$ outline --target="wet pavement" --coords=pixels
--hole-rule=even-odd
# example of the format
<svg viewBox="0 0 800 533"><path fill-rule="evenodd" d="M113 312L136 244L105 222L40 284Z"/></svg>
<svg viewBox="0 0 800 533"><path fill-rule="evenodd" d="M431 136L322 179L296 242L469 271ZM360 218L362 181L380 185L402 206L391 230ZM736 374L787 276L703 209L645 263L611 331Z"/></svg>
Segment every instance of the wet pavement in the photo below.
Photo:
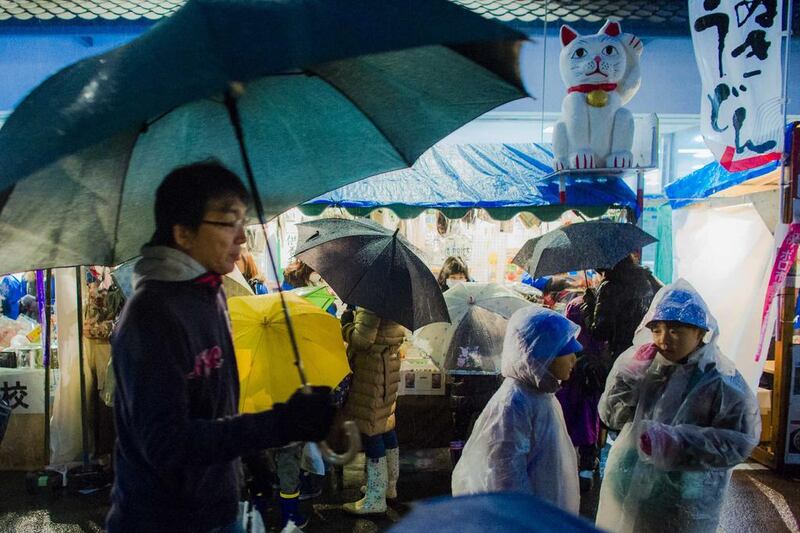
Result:
<svg viewBox="0 0 800 533"><path fill-rule="evenodd" d="M404 453L403 468L398 488L399 501L391 504L385 517L352 517L341 510L341 503L359 498L359 477L363 466L358 464L348 467L341 478L328 476L322 497L300 504L312 519L305 531L311 533L321 532L366 533L385 531L411 509L415 502L449 493L450 473L441 453L436 457L421 458L418 454L410 457ZM47 493L30 496L24 490L24 472L0 472L0 532L101 532L108 505L108 489L87 495L76 494L65 491L57 495ZM781 477L757 465L746 465L734 472L719 531L734 533L754 532L767 533L787 532L800 533L800 481ZM596 512L599 489L599 478L593 489L582 497L581 514L592 520ZM277 531L279 512L275 505L270 505L266 515L268 530Z"/></svg>

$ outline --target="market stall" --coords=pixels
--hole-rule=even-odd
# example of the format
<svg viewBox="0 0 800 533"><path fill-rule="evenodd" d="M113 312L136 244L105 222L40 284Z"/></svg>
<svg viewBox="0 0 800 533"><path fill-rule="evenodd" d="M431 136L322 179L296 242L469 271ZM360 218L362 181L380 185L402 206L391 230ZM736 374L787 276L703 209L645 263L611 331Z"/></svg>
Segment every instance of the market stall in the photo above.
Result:
<svg viewBox="0 0 800 533"><path fill-rule="evenodd" d="M289 215L282 220L283 233L288 236L282 249L292 256L294 223L308 216L320 216L326 209L343 210L350 216L371 216L398 228L422 251L429 266L436 271L446 256L462 256L470 266L472 278L481 281L505 283L517 281L523 272L511 260L525 240L560 223L563 218L599 217L611 209L635 208L636 193L621 179L568 179L568 204L562 204L558 181L550 180L552 154L546 145L530 144L511 144L438 145L424 154L412 168L379 175L335 190L299 206L301 214ZM398 436L405 449L446 448L452 439L453 423L450 401L450 380L425 351L410 338L404 354L398 412Z"/></svg>
<svg viewBox="0 0 800 533"><path fill-rule="evenodd" d="M711 163L665 187L671 214L666 222L671 226L672 250L658 250L663 254L671 254L673 278L685 277L702 292L721 325L720 348L732 358L752 389L757 391L762 413L762 443L753 456L775 468L784 463L779 452L788 435L787 424L793 363L792 333L791 328L795 315L796 277L791 276L785 294L779 296L777 309L765 312L764 303L775 258L776 243L787 230L780 222L791 221L791 213L781 213L780 205L791 207L791 201L781 203L781 194L794 196L796 167L788 166L783 170L778 161L747 171L729 172L717 163ZM792 152L792 134L797 125L788 125L785 145L786 159ZM777 314L780 326L774 340L770 342ZM781 182L787 185L782 193Z"/></svg>
<svg viewBox="0 0 800 533"><path fill-rule="evenodd" d="M545 178L552 174L552 153L547 145L529 144L491 144L437 145L422 155L412 168L383 174L345 186L306 202L299 207L307 215L318 215L327 207L340 207L355 215L365 215L377 208L389 208L402 218L415 218L427 209L437 209L450 218L462 218L471 208L485 209L494 220L508 220L521 212L531 213L543 221L555 221L566 211L577 209L588 217L600 216L612 207L635 207L635 192L621 179L568 179L569 203L565 205L560 202L559 182Z"/></svg>
<svg viewBox="0 0 800 533"><path fill-rule="evenodd" d="M0 316L0 399L11 408L5 435L0 435L0 470L25 470L41 468L47 461L45 450L45 422L59 379L58 363L55 357L56 347L52 346L50 354L50 368L45 368L43 357L43 344L42 326L28 315L35 315L37 298L28 293L27 276L23 274L8 275L2 281L4 296L4 314ZM21 280L19 291L8 291L9 284ZM44 394L47 386L50 394ZM49 372L49 381L45 376Z"/></svg>

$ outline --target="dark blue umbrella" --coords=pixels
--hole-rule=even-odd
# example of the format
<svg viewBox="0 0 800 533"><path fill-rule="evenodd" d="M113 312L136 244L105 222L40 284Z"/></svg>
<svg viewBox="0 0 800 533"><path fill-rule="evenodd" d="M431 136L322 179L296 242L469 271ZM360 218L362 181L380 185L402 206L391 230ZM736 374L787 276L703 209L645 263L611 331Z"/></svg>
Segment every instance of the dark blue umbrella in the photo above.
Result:
<svg viewBox="0 0 800 533"><path fill-rule="evenodd" d="M567 225L526 242L511 262L527 271L535 278L548 275L591 269L609 269L632 252L658 240L632 224L607 221L589 221Z"/></svg>
<svg viewBox="0 0 800 533"><path fill-rule="evenodd" d="M214 157L247 178L262 228L266 218L329 190L372 175L406 167L435 142L472 119L508 101L523 97L516 62L518 47L502 44L525 36L444 0L190 0L184 7L131 43L72 65L41 83L15 110L0 132L0 272L84 264L115 265L136 255L155 229L152 208L157 185L174 167ZM306 383L288 314L284 309L302 383Z"/></svg>
<svg viewBox="0 0 800 533"><path fill-rule="evenodd" d="M493 493L452 498L448 497L435 499L418 505L407 516L391 529L388 533L410 533L414 532L435 533L518 533L531 532L542 533L553 532L562 533L599 532L588 522L533 496L514 493Z"/></svg>
<svg viewBox="0 0 800 533"><path fill-rule="evenodd" d="M152 200L159 181L176 166L214 157L257 184L267 217L329 190L375 174L407 167L426 149L463 124L501 104L524 96L516 68L517 48L510 42L524 35L445 0L190 0L184 7L129 44L69 66L42 83L22 101L0 131L0 247L0 272L80 264L117 264L135 255L153 231ZM242 160L241 148L249 157L250 169Z"/></svg>
<svg viewBox="0 0 800 533"><path fill-rule="evenodd" d="M402 236L371 221L330 218L298 223L298 242L295 255L320 274L343 301L349 304L365 307L379 316L393 320L413 331L427 324L450 321L447 308L436 278L420 258L415 248Z"/></svg>

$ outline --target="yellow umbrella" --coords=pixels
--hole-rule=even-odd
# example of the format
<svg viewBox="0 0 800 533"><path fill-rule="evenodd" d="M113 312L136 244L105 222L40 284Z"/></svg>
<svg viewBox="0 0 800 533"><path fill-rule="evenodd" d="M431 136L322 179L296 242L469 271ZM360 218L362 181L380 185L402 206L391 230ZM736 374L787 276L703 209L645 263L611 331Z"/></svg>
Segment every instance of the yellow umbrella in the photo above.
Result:
<svg viewBox="0 0 800 533"><path fill-rule="evenodd" d="M268 409L275 403L284 402L302 385L296 366L279 294L233 297L228 300L241 389L240 412L255 412ZM300 296L284 293L306 376L310 384L335 387L350 371L338 320L328 313Z"/></svg>

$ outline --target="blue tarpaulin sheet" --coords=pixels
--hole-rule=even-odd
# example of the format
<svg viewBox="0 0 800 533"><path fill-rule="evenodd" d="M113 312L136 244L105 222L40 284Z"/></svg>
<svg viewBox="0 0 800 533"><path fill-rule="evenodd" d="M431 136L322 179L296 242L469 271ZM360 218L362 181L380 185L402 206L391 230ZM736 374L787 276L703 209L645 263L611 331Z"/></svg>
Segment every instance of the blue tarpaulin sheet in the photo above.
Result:
<svg viewBox="0 0 800 533"><path fill-rule="evenodd" d="M456 214L471 208L484 208L497 218L507 218L520 211L529 211L546 219L572 208L602 213L609 207L635 207L636 199L634 191L623 181L615 178L586 180L568 178L566 183L567 205L560 205L558 180L544 178L554 171L550 165L553 153L543 145L532 144L495 144L439 145L424 153L412 168L382 174L342 187L303 204L302 210L310 214L327 206L335 206L363 212L380 207L390 207L402 217L415 216L426 209L433 208Z"/></svg>
<svg viewBox="0 0 800 533"><path fill-rule="evenodd" d="M774 171L780 164L776 161L760 168L733 173L729 172L716 162L711 163L671 183L665 187L665 192L673 208L683 207L693 202L707 198L721 191Z"/></svg>
<svg viewBox="0 0 800 533"><path fill-rule="evenodd" d="M664 190L673 208L678 208L709 197L719 192L771 172L780 166L780 162L776 161L762 167L740 172L729 172L717 162L713 162L667 185ZM786 126L785 132L784 153L791 153L791 132L796 124L792 123Z"/></svg>

